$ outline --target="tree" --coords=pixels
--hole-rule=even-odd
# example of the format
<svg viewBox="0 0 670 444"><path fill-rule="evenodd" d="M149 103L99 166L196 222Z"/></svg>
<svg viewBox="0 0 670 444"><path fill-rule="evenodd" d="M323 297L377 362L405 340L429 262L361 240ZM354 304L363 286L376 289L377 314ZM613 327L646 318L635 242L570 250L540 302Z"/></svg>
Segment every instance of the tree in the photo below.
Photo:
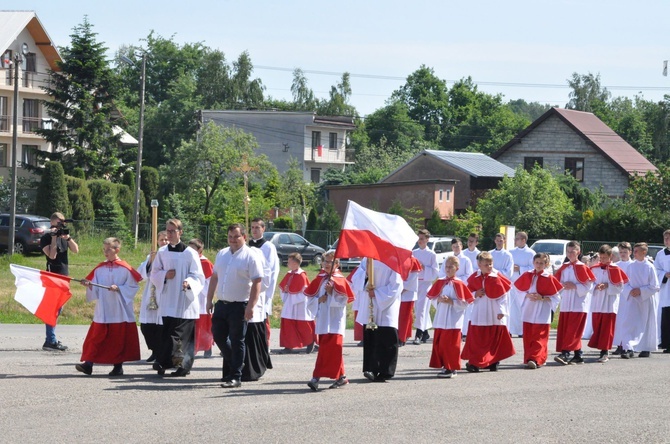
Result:
<svg viewBox="0 0 670 444"><path fill-rule="evenodd" d="M72 219L79 221L84 221L84 226L80 223L79 227L85 226L86 228L90 228L95 218L95 215L90 191L84 179L68 176L66 178L68 194L68 198L72 209L71 215Z"/></svg>
<svg viewBox="0 0 670 444"><path fill-rule="evenodd" d="M499 188L490 190L477 203L477 212L482 216L484 227L484 233L492 234L498 231L498 227L502 225L514 225L518 231L527 231L531 237L541 238L552 237L561 237L568 234L567 220L574 213L574 206L560 188L557 181L548 170L537 166L529 172L520 167L516 169L514 177L505 176L499 184Z"/></svg>
<svg viewBox="0 0 670 444"><path fill-rule="evenodd" d="M529 121L534 121L546 112L551 106L548 104L542 104L538 102L527 102L523 99L518 99L516 100L512 100L507 103L507 106L516 114L521 116Z"/></svg>
<svg viewBox="0 0 670 444"><path fill-rule="evenodd" d="M40 183L37 192L37 196L35 206L39 215L49 217L55 212L60 212L67 215L71 214L71 210L63 167L59 162L53 161L49 161L44 165L44 169Z"/></svg>
<svg viewBox="0 0 670 444"><path fill-rule="evenodd" d="M148 206L149 208L151 200L159 198L159 188L160 184L159 177L159 171L155 168L146 166L142 166L141 183L141 190L145 196L147 208Z"/></svg>
<svg viewBox="0 0 670 444"><path fill-rule="evenodd" d="M631 206L635 206L647 212L660 212L666 214L670 212L670 165L666 164L658 165L658 172L648 172L642 176L634 176L626 192L627 201Z"/></svg>
<svg viewBox="0 0 670 444"><path fill-rule="evenodd" d="M283 208L294 208L300 211L295 212L295 219L300 218L300 224L302 224L303 215L307 214L314 197L314 186L310 183L306 183L304 179L302 169L298 161L294 158L290 158L288 162L289 168L285 171L281 177L281 184L278 196L279 206Z"/></svg>
<svg viewBox="0 0 670 444"><path fill-rule="evenodd" d="M589 112L596 112L603 109L609 100L611 95L607 89L601 85L600 78L600 73L594 76L591 72L585 75L581 75L575 72L572 76L572 78L567 80L568 84L572 90L569 94L570 101L566 104L566 109L571 109Z"/></svg>
<svg viewBox="0 0 670 444"><path fill-rule="evenodd" d="M208 122L203 128L195 139L184 143L176 150L172 162L165 166L167 177L174 188L180 195L185 196L199 207L199 214L204 215L210 214L210 209L214 195L225 182L236 180L242 174L234 169L240 165L241 160L246 157L251 167L259 170L263 168L271 168L264 156L255 156L253 152L257 145L253 136L236 128L221 127L213 122Z"/></svg>
<svg viewBox="0 0 670 444"><path fill-rule="evenodd" d="M296 110L300 110L313 111L316 107L318 103L311 88L308 87L308 81L300 67L293 70L293 81L291 86L291 90L293 98L293 102Z"/></svg>
<svg viewBox="0 0 670 444"><path fill-rule="evenodd" d="M119 159L117 148L120 136L114 133L114 127L118 122L114 101L116 94L116 84L114 76L106 61L106 48L96 40L96 34L85 16L83 23L73 28L71 47L61 48L62 60L58 65L59 71L49 71L50 82L43 88L50 98L44 105L51 119L51 126L36 131L53 145L53 153L47 153L51 160L58 160L62 163L65 173L71 173L78 167L85 170L87 177L114 177L119 166Z"/></svg>
<svg viewBox="0 0 670 444"><path fill-rule="evenodd" d="M425 130L424 126L410 117L407 103L398 99L391 98L384 107L376 110L366 117L364 124L360 130L367 133L369 144L380 144L383 139L387 143L404 150L412 150L416 148L424 146L424 136Z"/></svg>
<svg viewBox="0 0 670 444"><path fill-rule="evenodd" d="M354 106L352 106L349 102L352 92L350 81L350 74L346 71L342 76L341 80L338 84L331 87L328 100L321 100L317 109L317 114L324 116L326 115L337 116L354 116L357 114Z"/></svg>

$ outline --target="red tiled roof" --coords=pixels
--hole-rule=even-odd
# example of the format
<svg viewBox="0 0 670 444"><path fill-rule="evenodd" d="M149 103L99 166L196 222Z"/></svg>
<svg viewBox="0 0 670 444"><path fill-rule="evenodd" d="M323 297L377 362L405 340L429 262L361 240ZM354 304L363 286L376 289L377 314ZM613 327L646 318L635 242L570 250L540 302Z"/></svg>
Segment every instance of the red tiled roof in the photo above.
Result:
<svg viewBox="0 0 670 444"><path fill-rule="evenodd" d="M496 158L517 143L524 137L548 118L553 115L557 116L591 145L600 152L621 170L632 175L636 173L644 174L648 171L657 171L656 167L639 152L592 113L558 108L551 108L508 143L491 156Z"/></svg>

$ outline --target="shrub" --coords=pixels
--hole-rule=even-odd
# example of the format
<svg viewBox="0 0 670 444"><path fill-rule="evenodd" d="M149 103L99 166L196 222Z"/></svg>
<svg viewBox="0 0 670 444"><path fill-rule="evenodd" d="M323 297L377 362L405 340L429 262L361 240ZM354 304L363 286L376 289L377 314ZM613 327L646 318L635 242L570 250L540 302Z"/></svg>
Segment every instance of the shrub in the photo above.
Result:
<svg viewBox="0 0 670 444"><path fill-rule="evenodd" d="M71 211L63 166L58 162L48 160L45 164L42 176L39 185L35 204L37 214L48 217L55 212L60 212L67 216Z"/></svg>

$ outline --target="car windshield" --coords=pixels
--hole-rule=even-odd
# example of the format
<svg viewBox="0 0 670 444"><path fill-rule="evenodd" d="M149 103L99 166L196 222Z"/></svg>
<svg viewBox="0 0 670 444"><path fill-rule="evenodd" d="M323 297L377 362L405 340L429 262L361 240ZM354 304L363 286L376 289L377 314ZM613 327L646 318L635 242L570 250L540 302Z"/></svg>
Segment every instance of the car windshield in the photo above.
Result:
<svg viewBox="0 0 670 444"><path fill-rule="evenodd" d="M556 243L552 243L538 242L533 245L532 249L537 253L546 253L550 255L561 255L565 254L564 249L564 244Z"/></svg>
<svg viewBox="0 0 670 444"><path fill-rule="evenodd" d="M434 242L429 241L428 243L427 241L427 249L432 250ZM412 250L420 248L419 247L418 241L413 248L414 249Z"/></svg>

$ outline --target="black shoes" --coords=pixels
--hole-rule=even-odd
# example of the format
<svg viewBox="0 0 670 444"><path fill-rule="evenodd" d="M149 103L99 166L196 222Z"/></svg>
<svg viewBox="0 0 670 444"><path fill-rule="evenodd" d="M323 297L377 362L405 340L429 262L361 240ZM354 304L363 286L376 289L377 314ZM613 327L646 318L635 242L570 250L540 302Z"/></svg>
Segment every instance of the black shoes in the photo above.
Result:
<svg viewBox="0 0 670 444"><path fill-rule="evenodd" d="M76 370L83 373L87 375L91 375L93 367L91 363L83 362L85 363L80 363L75 365Z"/></svg>
<svg viewBox="0 0 670 444"><path fill-rule="evenodd" d="M639 359L640 358L649 358L650 356L650 352L648 351L643 351L638 354Z"/></svg>
<svg viewBox="0 0 670 444"><path fill-rule="evenodd" d="M621 345L620 344L612 354L613 355L621 355L623 353L623 349Z"/></svg>
<svg viewBox="0 0 670 444"><path fill-rule="evenodd" d="M211 348L209 349L204 351L204 358L211 358L212 356L212 350Z"/></svg>
<svg viewBox="0 0 670 444"><path fill-rule="evenodd" d="M632 350L624 350L621 355L621 358L625 359L629 359L634 358L634 351Z"/></svg>
<svg viewBox="0 0 670 444"><path fill-rule="evenodd" d="M190 374L190 371L185 370L183 367L178 367L175 372L171 372L171 376L178 377L184 377Z"/></svg>
<svg viewBox="0 0 670 444"><path fill-rule="evenodd" d="M368 371L364 371L363 374L365 378L369 380L374 382L375 378L374 374L373 373Z"/></svg>
<svg viewBox="0 0 670 444"><path fill-rule="evenodd" d="M69 348L68 347L64 345L59 341L51 343L46 341L44 342L42 349L45 351L65 351Z"/></svg>
<svg viewBox="0 0 670 444"><path fill-rule="evenodd" d="M306 347L306 354L310 354L314 351L315 347L315 343L314 342L310 344Z"/></svg>
<svg viewBox="0 0 670 444"><path fill-rule="evenodd" d="M485 368L492 372L497 372L498 370L499 362L497 362L492 364Z"/></svg>
<svg viewBox="0 0 670 444"><path fill-rule="evenodd" d="M240 380L238 379L233 379L223 382L221 385L222 388L238 388L242 385Z"/></svg>
<svg viewBox="0 0 670 444"><path fill-rule="evenodd" d="M422 343L426 343L430 338L428 331L423 331L423 336L422 334L421 341Z"/></svg>
<svg viewBox="0 0 670 444"><path fill-rule="evenodd" d="M479 372L480 370L479 368L473 365L468 362L465 365L467 371L473 373Z"/></svg>
<svg viewBox="0 0 670 444"><path fill-rule="evenodd" d="M116 364L118 365L114 365L113 369L109 373L108 375L111 376L121 376L124 374L122 365L120 364Z"/></svg>
<svg viewBox="0 0 670 444"><path fill-rule="evenodd" d="M577 353L573 358L568 361L568 362L570 365L583 364L584 362L584 361L581 355L577 355Z"/></svg>
<svg viewBox="0 0 670 444"><path fill-rule="evenodd" d="M569 363L569 354L568 354L564 352L555 357L554 360L554 361L559 363L563 365L568 365Z"/></svg>
<svg viewBox="0 0 670 444"><path fill-rule="evenodd" d="M157 371L157 374L162 376L163 375L165 374L165 369L157 362L155 362L152 367L153 369L153 370Z"/></svg>

